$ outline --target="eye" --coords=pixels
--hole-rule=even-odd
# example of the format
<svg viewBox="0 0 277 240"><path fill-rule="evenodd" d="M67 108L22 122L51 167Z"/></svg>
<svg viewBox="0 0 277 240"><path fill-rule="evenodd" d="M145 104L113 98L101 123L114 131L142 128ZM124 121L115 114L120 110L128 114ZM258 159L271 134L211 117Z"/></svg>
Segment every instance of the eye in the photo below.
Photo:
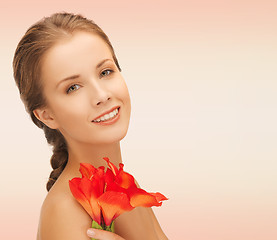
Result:
<svg viewBox="0 0 277 240"><path fill-rule="evenodd" d="M109 69L105 70L101 72L101 77L104 77L109 75L114 72L113 70Z"/></svg>
<svg viewBox="0 0 277 240"><path fill-rule="evenodd" d="M71 85L69 88L68 88L66 92L67 94L80 88L80 85L76 84Z"/></svg>

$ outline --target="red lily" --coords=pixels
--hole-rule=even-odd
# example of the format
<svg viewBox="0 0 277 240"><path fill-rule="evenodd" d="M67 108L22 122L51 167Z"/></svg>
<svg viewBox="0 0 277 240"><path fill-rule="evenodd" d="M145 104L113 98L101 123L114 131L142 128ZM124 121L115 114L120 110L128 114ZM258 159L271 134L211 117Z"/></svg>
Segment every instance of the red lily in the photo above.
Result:
<svg viewBox="0 0 277 240"><path fill-rule="evenodd" d="M110 226L114 219L124 212L129 211L138 206L150 207L153 206L161 206L163 200L168 200L165 196L159 193L148 193L142 189L138 188L134 181L134 177L128 173L123 171L123 164L119 164L120 168L118 169L110 162L108 158L104 158L107 162L110 168L105 172L105 168L103 167L96 168L87 163L80 163L80 171L82 175L82 178L74 178L68 182L72 193L72 194L88 213L94 221L96 221L104 230L106 226Z"/></svg>
<svg viewBox="0 0 277 240"><path fill-rule="evenodd" d="M110 191L123 192L127 194L130 200L130 204L133 208L139 206L148 207L157 206L161 206L163 200L169 200L165 196L160 193L149 193L142 189L137 187L133 176L123 170L124 165L121 162L119 165L119 171L114 164L110 162L108 158L103 158L107 163L110 168L111 169L107 169L105 181L107 182L106 191Z"/></svg>
<svg viewBox="0 0 277 240"><path fill-rule="evenodd" d="M92 166L93 165L85 164L81 163L80 170L82 174L82 178L74 178L71 180L69 182L70 189L73 195L77 200L94 220L101 226L101 208L98 203L97 199L103 194L105 185L104 176L104 167L100 167L97 169Z"/></svg>

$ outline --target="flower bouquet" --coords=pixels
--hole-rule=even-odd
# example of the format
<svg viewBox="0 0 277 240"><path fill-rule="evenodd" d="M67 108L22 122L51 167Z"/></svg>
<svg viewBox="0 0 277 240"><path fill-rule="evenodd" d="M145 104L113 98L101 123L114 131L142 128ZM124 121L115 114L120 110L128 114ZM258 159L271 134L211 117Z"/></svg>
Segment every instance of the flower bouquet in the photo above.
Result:
<svg viewBox="0 0 277 240"><path fill-rule="evenodd" d="M104 166L96 168L90 164L86 163L80 163L80 171L82 175L82 178L74 178L69 181L69 186L73 195L91 217L92 219L92 228L100 229L114 232L114 221L122 212L130 211L136 207L140 206L144 207L161 206L163 201L168 199L160 193L149 193L142 189L137 187L133 176L123 170L123 164L119 163L119 169L112 163L111 163L107 157L102 158L106 161L109 167L106 171Z"/></svg>

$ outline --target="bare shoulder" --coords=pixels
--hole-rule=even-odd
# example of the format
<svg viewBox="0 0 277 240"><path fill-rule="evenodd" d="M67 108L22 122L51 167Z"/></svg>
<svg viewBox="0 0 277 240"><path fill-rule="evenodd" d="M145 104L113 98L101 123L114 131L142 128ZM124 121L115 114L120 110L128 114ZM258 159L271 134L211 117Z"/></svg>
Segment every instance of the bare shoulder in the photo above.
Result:
<svg viewBox="0 0 277 240"><path fill-rule="evenodd" d="M90 239L86 234L87 229L91 226L91 218L82 207L74 198L71 194L70 190L62 186L55 183L53 187L52 187L44 201L41 209L39 227L37 240L58 240L62 239L73 240L79 239L80 240L88 240Z"/></svg>

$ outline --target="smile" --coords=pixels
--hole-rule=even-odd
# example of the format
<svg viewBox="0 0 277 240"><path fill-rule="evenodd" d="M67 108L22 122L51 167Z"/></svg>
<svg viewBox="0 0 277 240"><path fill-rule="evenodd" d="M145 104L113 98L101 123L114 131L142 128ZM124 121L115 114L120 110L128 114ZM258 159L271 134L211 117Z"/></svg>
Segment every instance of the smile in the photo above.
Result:
<svg viewBox="0 0 277 240"><path fill-rule="evenodd" d="M93 122L99 123L100 122L106 122L113 119L117 116L119 112L119 108L117 108L112 111L103 115L100 117L92 121Z"/></svg>

